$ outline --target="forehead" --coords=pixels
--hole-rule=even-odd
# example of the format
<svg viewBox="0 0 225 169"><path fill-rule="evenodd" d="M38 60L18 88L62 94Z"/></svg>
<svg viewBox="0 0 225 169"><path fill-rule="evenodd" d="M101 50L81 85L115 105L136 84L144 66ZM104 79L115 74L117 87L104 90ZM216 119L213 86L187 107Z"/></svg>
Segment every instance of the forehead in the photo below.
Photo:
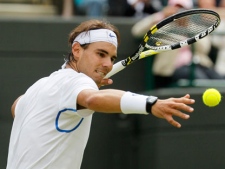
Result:
<svg viewBox="0 0 225 169"><path fill-rule="evenodd" d="M89 46L95 47L96 48L100 48L105 49L103 48L108 49L112 49L117 50L117 47L116 47L112 44L108 42L100 41L98 42L94 42L89 44Z"/></svg>

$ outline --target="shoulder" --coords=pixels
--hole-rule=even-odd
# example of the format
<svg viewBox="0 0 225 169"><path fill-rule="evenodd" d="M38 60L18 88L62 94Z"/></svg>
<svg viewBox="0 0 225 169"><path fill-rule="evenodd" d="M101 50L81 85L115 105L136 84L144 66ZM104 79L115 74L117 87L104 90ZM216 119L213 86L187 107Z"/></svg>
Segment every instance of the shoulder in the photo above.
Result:
<svg viewBox="0 0 225 169"><path fill-rule="evenodd" d="M92 79L88 76L83 73L79 73L71 69L62 69L58 71L57 71L52 74L52 76L60 76L61 82L59 82L68 87L71 88L78 88L80 86L90 88L98 89L97 85L96 84L93 79Z"/></svg>

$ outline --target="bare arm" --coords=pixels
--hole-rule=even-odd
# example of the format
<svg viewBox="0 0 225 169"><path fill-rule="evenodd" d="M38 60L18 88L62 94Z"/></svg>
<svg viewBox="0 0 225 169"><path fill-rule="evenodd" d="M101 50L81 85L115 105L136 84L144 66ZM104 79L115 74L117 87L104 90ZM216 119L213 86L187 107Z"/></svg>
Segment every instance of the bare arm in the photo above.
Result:
<svg viewBox="0 0 225 169"><path fill-rule="evenodd" d="M96 90L83 90L78 96L78 104L89 109L99 112L110 113L120 113L122 112L121 107L121 99L122 97L125 93L125 91L109 89L105 89L107 90L94 91ZM195 100L191 99L189 94L188 96L188 94L184 96L179 98L171 98L162 100L160 99L152 106L152 110L147 111L151 111L154 116L165 119L172 125L179 128L181 127L181 124L177 122L177 121L173 119L173 115L179 117L183 119L187 119L190 117L187 114L182 112L183 111L190 113L194 111L194 109L188 105L194 104Z"/></svg>
<svg viewBox="0 0 225 169"><path fill-rule="evenodd" d="M121 112L120 105L120 100L125 91L109 89L105 89L107 90L101 90L97 91L93 90L85 90L81 91L78 97L77 103L81 106L99 112L112 113Z"/></svg>
<svg viewBox="0 0 225 169"><path fill-rule="evenodd" d="M22 95L20 96L16 99L11 107L11 112L14 119L15 116L15 108L18 101Z"/></svg>

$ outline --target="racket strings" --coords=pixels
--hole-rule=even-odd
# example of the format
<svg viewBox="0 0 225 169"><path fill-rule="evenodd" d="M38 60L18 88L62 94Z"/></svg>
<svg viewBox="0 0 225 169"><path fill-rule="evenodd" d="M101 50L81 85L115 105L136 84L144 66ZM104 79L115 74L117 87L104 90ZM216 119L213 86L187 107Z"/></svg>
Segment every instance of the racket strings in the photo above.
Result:
<svg viewBox="0 0 225 169"><path fill-rule="evenodd" d="M150 37L148 43L148 45L154 47L158 47L175 44L193 37L205 31L210 27L215 24L218 20L219 19L215 16L210 14L204 13L200 13L202 14L194 14L185 16L175 20L165 25L159 29L152 35Z"/></svg>

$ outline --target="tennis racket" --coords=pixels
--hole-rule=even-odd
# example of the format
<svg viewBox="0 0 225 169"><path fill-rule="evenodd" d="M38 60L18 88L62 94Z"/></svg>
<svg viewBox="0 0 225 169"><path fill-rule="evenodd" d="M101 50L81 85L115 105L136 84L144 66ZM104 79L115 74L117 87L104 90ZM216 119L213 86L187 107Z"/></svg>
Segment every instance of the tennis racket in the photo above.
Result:
<svg viewBox="0 0 225 169"><path fill-rule="evenodd" d="M207 36L212 32L219 26L220 22L220 18L219 14L211 10L205 9L192 9L177 13L166 18L157 24L150 28L150 29L145 35L139 46L135 52L130 56L125 59L118 62L114 64L112 70L107 74L105 78L108 78L112 76L125 68L136 61L159 53L176 49L192 44Z"/></svg>

